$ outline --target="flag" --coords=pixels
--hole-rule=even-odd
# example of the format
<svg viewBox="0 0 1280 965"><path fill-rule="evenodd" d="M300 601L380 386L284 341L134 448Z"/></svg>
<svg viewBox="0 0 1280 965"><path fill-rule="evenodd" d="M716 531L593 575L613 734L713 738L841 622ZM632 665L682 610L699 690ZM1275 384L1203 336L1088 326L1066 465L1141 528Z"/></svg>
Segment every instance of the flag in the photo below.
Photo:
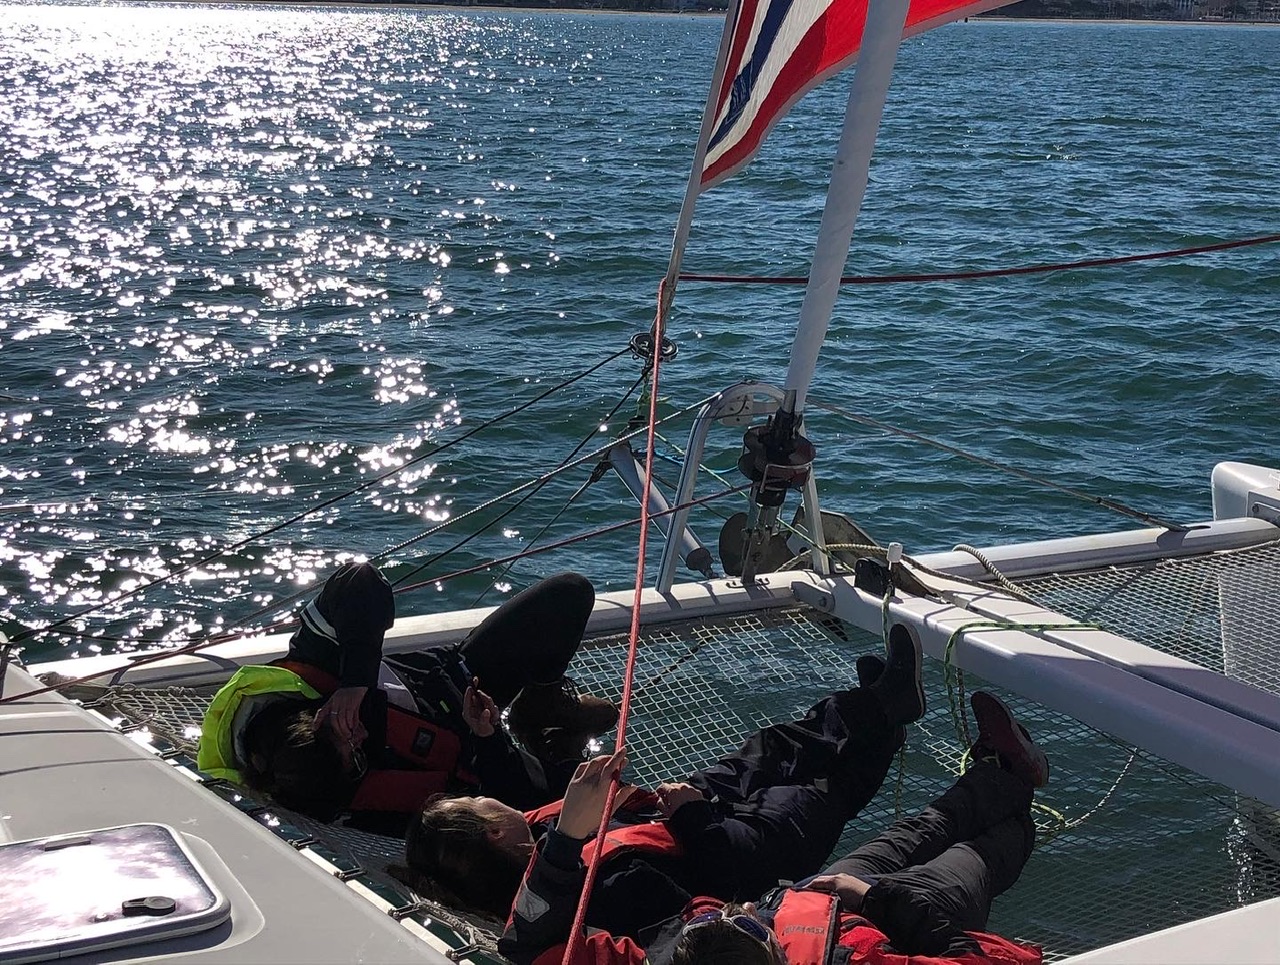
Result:
<svg viewBox="0 0 1280 965"><path fill-rule="evenodd" d="M867 0L740 0L735 12L724 71L714 85L718 85L710 109L714 111L698 191L705 190L742 168L759 149L768 132L804 93L857 60L867 13ZM903 36L914 35L960 18L1002 6L1013 0L911 0Z"/></svg>

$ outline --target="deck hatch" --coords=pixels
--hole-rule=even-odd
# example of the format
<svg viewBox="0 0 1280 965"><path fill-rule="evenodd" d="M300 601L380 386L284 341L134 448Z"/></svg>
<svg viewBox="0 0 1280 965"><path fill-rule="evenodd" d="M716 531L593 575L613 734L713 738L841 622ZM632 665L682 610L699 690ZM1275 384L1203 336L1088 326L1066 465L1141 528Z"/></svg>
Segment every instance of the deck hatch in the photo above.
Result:
<svg viewBox="0 0 1280 965"><path fill-rule="evenodd" d="M159 824L136 824L0 845L0 961L6 965L55 959L104 949L150 942L204 931L228 920L231 906L194 859L174 830Z"/></svg>

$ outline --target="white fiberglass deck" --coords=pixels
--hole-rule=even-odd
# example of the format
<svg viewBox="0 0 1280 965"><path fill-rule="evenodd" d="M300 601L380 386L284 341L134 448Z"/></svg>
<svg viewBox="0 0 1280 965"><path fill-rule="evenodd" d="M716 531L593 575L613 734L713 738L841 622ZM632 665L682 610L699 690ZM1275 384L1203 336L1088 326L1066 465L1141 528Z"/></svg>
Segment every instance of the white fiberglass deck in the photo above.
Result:
<svg viewBox="0 0 1280 965"><path fill-rule="evenodd" d="M416 924L395 921L388 913L389 903L357 899L360 883L339 881L338 870L316 849L299 850L109 724L57 695L42 695L0 705L0 842L32 839L143 822L163 824L175 829L231 905L230 922L198 934L76 956L70 961L117 962L174 958L235 963L305 961L314 965L358 961L449 964L441 951L449 946ZM24 671L10 666L5 678L5 697L31 692L37 685Z"/></svg>

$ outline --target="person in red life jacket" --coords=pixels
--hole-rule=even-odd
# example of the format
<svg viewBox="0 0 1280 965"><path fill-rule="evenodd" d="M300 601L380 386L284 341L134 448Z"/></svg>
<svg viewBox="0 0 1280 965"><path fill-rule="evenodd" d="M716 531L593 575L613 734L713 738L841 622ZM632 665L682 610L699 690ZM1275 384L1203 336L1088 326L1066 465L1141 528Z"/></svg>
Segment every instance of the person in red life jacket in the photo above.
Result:
<svg viewBox="0 0 1280 965"><path fill-rule="evenodd" d="M814 873L829 856L845 826L877 792L905 735L904 727L924 714L919 642L905 626L895 626L889 635L888 662L869 655L858 660L859 679L876 678L872 686L850 688L822 699L800 720L768 726L750 737L740 749L681 782L664 783L654 792L628 786L619 794L603 847L602 863L587 913L587 925L630 938L680 911L695 893L724 897L755 896L779 882ZM548 914L555 896L580 884L581 855L600 818L580 825L569 812L572 798L525 815L494 801L442 799L429 802L406 836L406 854L416 888L509 920L499 950L518 964L564 940L573 913Z"/></svg>
<svg viewBox="0 0 1280 965"><path fill-rule="evenodd" d="M557 799L584 754L585 742L615 725L618 710L604 699L579 695L564 671L577 650L594 604L594 590L584 577L569 572L543 580L501 604L458 646L382 657L383 637L394 621L395 607L390 584L372 563L343 563L304 611L285 658L277 663L320 695L319 702L284 700L269 692L258 708L241 702L247 712L226 715L238 723L244 780L287 805L329 821L345 810L366 828L399 834L427 797L440 791L483 792L522 808ZM527 750L518 747L499 723L503 707L510 707L509 726Z"/></svg>
<svg viewBox="0 0 1280 965"><path fill-rule="evenodd" d="M980 734L971 751L972 765L949 790L918 814L901 820L817 876L771 893L758 904L729 904L710 898L693 899L682 913L642 936L643 944L598 933L585 936L573 965L844 965L857 961L878 965L1040 965L1043 956L1038 948L984 932L993 900L1016 882L1031 852L1035 831L1029 812L1034 789L1048 783L1048 760L1000 700L981 690L970 698ZM570 924L585 873L579 868L575 885L550 897L545 915ZM567 925L559 943L531 960L536 965L560 965Z"/></svg>

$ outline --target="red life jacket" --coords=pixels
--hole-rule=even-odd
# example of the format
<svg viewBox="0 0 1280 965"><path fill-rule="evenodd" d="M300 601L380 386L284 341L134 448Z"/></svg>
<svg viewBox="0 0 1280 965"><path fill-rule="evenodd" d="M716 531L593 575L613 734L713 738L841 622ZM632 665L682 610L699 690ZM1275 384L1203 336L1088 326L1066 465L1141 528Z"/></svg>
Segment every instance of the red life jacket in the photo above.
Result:
<svg viewBox="0 0 1280 965"><path fill-rule="evenodd" d="M353 810L408 813L416 812L426 798L433 794L456 788L458 781L478 788L478 781L473 774L461 768L462 744L456 733L404 708L388 703L386 715L386 744L395 754L413 764L415 769L370 769L364 775L349 806ZM272 663L296 674L324 697L338 689L340 681L336 677L308 663L281 659Z"/></svg>
<svg viewBox="0 0 1280 965"><path fill-rule="evenodd" d="M892 950L887 936L869 921L855 914L839 912L837 896L817 892L787 889L774 916L774 930L786 953L788 965L844 965L850 961L877 965L1040 965L1043 955L1037 947L1017 943L993 934L978 932L966 932L979 949L956 956L906 955Z"/></svg>
<svg viewBox="0 0 1280 965"><path fill-rule="evenodd" d="M600 858L602 862L623 853L641 852L679 856L684 852L670 831L665 821L649 821L641 824L623 825L607 830ZM555 818L561 811L563 799L524 813L527 822L532 825ZM635 810L639 807L656 802L656 798L652 793L638 789L632 793L620 810ZM595 839L589 839L583 845L582 855L584 862L590 858Z"/></svg>
<svg viewBox="0 0 1280 965"><path fill-rule="evenodd" d="M786 953L788 965L827 965L830 951L838 934L837 928L839 907L836 896L816 891L787 889L774 915L773 929Z"/></svg>

